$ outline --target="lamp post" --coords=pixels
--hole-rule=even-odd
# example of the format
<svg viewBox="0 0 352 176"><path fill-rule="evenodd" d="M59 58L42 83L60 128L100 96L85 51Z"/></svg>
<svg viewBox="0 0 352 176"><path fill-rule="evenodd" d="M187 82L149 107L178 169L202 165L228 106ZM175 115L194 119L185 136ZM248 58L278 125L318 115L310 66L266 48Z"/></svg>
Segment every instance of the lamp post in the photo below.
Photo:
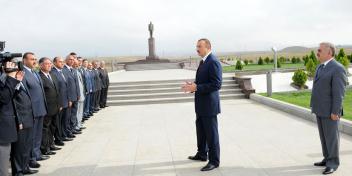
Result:
<svg viewBox="0 0 352 176"><path fill-rule="evenodd" d="M273 46L271 49L274 53L274 72L277 72L277 48Z"/></svg>

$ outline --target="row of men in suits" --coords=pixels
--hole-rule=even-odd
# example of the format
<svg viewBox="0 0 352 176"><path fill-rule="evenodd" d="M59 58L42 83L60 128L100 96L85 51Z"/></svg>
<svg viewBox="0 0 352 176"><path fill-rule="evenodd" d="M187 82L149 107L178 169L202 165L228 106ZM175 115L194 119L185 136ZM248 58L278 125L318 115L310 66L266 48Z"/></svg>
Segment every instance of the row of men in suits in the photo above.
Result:
<svg viewBox="0 0 352 176"><path fill-rule="evenodd" d="M28 52L23 55L24 70L9 74L2 74L1 89L5 97L1 93L1 110L8 115L4 122L0 118L0 175L7 175L8 157L7 153L10 151L10 158L12 171L12 175L21 175L38 173L38 170L31 169L40 167L39 161L49 159L51 155L56 155L55 151L60 150L59 146L64 146L64 142L71 141L85 129L81 124L102 108L106 107L106 97L109 82L107 72L102 62L101 67L96 60L92 63L77 57L76 53L70 53L65 60L61 57L55 57L52 62L49 58L44 57L39 60L40 71L34 71L37 61L34 53Z"/></svg>

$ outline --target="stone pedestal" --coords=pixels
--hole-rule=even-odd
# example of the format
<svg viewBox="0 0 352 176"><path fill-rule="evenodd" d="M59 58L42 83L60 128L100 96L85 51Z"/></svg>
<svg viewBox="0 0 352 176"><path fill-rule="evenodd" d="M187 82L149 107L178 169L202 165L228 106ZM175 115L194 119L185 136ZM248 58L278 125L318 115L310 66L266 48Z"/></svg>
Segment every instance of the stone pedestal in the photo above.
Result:
<svg viewBox="0 0 352 176"><path fill-rule="evenodd" d="M153 37L152 37L148 39L149 52L149 56L146 57L147 62L148 61L153 61L158 60L160 59L156 56L155 51L155 41Z"/></svg>

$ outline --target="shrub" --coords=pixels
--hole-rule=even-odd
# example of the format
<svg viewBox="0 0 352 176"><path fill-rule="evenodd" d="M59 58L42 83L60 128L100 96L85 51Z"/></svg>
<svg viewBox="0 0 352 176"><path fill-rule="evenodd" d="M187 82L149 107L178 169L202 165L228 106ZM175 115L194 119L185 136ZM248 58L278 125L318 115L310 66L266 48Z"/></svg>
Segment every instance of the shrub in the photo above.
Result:
<svg viewBox="0 0 352 176"><path fill-rule="evenodd" d="M304 87L304 86L306 82L308 77L306 73L304 72L305 71L300 69L295 71L293 76L292 79L294 84L301 88Z"/></svg>
<svg viewBox="0 0 352 176"><path fill-rule="evenodd" d="M246 65L250 64L249 63L249 62L246 58L244 61L245 66Z"/></svg>
<svg viewBox="0 0 352 176"><path fill-rule="evenodd" d="M243 68L243 67L242 63L239 59L236 63L235 69L238 70L242 70Z"/></svg>
<svg viewBox="0 0 352 176"><path fill-rule="evenodd" d="M281 68L282 67L281 63L282 62L278 60L277 63L277 68Z"/></svg>
<svg viewBox="0 0 352 176"><path fill-rule="evenodd" d="M263 59L260 57L259 56L258 65L263 65L264 63Z"/></svg>

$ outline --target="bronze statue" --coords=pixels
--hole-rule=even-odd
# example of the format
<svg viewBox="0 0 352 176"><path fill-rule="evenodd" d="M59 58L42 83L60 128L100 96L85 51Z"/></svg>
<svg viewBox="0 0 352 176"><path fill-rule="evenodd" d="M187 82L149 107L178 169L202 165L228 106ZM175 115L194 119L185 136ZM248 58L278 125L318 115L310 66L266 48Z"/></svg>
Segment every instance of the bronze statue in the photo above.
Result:
<svg viewBox="0 0 352 176"><path fill-rule="evenodd" d="M152 23L151 21L148 27L150 34L150 38L154 37L153 36L153 33L154 27Z"/></svg>

